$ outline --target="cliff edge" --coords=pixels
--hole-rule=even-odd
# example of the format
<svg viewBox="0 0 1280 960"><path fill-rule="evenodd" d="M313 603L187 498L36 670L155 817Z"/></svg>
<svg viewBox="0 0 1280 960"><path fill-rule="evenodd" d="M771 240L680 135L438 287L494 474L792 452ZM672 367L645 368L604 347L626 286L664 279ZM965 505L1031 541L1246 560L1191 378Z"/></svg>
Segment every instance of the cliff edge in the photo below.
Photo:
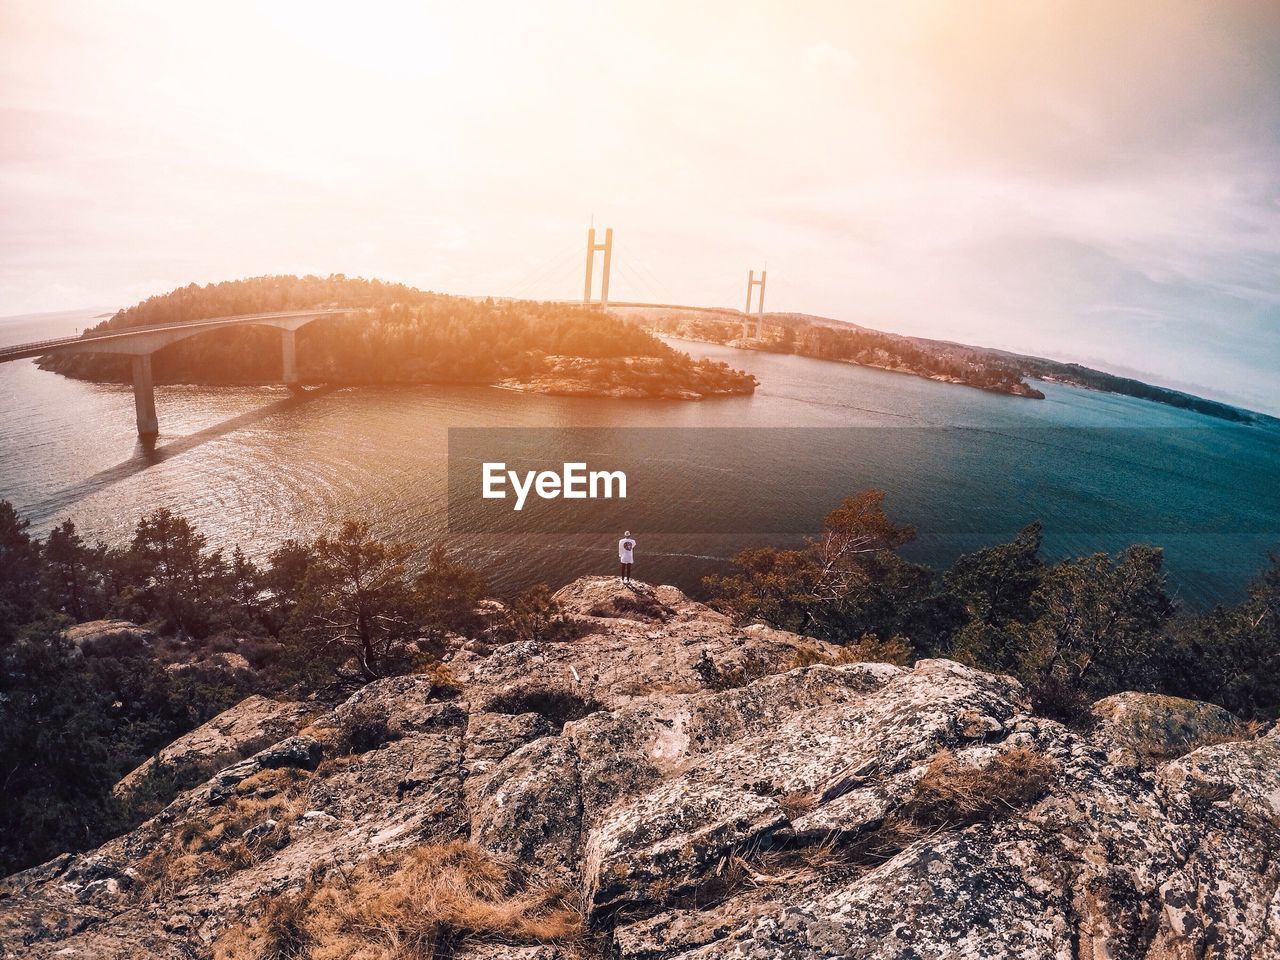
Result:
<svg viewBox="0 0 1280 960"><path fill-rule="evenodd" d="M1084 733L1032 714L1018 682L938 659L900 666L846 662L841 649L761 626L740 627L671 587L626 589L613 580L588 577L556 594L581 634L573 640L460 650L442 673L378 680L334 708L248 703L184 739L179 756L203 777L202 742L216 770L145 824L89 853L62 856L0 884L0 956L36 958L521 958L933 958L1280 958L1280 730L1262 730L1234 740L1222 711L1172 698L1125 694L1099 706L1096 725Z"/></svg>

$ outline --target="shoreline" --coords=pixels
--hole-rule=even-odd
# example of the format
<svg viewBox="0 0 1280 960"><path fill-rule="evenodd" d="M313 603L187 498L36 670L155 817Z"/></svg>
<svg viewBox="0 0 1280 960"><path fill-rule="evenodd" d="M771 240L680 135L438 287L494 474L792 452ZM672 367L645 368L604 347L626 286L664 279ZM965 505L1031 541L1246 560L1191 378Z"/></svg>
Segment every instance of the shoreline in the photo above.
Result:
<svg viewBox="0 0 1280 960"><path fill-rule="evenodd" d="M757 383L752 382L749 388L731 389L702 389L672 386L654 390L641 385L593 383L589 378L560 374L547 374L533 377L509 377L493 380L419 379L346 380L342 379L302 380L292 386L275 379L155 380L155 386L205 388L258 388L295 386L301 388L349 388L397 385L486 387L517 393L599 399L640 399L691 402L740 396L752 396ZM34 362L38 369L82 383L130 387L130 381L123 378L102 378L79 376L74 373L45 367L35 357Z"/></svg>
<svg viewBox="0 0 1280 960"><path fill-rule="evenodd" d="M1025 399L1041 400L1046 398L1041 392L1032 387L1025 385L1028 392L978 384L958 378L939 374L933 374L908 368L892 367L849 359L818 357L800 353L765 349L751 346L740 340L725 342L654 331L655 335L676 340L684 340L691 343L700 343L765 354L800 357L806 359L872 369L971 388L985 392Z"/></svg>

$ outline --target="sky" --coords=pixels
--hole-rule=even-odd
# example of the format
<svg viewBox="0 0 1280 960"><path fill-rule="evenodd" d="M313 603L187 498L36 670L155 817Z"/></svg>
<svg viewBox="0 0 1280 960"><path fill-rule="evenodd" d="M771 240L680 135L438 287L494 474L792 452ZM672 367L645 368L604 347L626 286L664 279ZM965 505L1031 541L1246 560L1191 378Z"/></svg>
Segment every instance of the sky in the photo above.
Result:
<svg viewBox="0 0 1280 960"><path fill-rule="evenodd" d="M0 315L126 305L178 286L273 273L342 273L390 279L449 293L579 298L588 224L615 229L612 298L742 307L748 270L768 269L766 309L809 312L885 329L1073 360L1280 414L1280 4L1272 0L930 0L807 2L362 2L175 3L146 0L0 0Z"/></svg>

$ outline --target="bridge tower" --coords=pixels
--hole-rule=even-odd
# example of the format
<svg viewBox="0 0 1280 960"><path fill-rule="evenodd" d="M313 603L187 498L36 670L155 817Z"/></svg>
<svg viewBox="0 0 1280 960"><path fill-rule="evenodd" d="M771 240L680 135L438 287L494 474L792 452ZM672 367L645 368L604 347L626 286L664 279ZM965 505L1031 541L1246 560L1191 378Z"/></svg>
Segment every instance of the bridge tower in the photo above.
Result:
<svg viewBox="0 0 1280 960"><path fill-rule="evenodd" d="M608 305L608 296L611 266L612 228L606 228L604 243L596 244L596 229L592 227L588 230L587 239L585 280L583 304L591 304L593 267L596 251L603 251L603 259L600 303L603 307Z"/></svg>
<svg viewBox="0 0 1280 960"><path fill-rule="evenodd" d="M749 274L744 312L750 317L753 288L759 287L758 304L758 310L755 325L754 337L758 339L762 336L762 321L767 271L763 270L758 281L754 275L754 270L749 270ZM744 319L742 330L742 337L745 338L749 336L748 320Z"/></svg>

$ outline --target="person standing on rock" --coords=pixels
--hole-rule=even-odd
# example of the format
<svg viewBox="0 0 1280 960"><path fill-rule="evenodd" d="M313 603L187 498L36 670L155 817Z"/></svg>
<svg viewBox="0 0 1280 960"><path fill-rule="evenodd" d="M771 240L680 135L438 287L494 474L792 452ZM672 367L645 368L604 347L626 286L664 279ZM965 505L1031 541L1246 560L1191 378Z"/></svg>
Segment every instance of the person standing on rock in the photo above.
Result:
<svg viewBox="0 0 1280 960"><path fill-rule="evenodd" d="M619 558L622 570L622 582L628 586L631 582L631 575L634 558L634 551L636 544L629 531L625 531L623 537L618 544Z"/></svg>

